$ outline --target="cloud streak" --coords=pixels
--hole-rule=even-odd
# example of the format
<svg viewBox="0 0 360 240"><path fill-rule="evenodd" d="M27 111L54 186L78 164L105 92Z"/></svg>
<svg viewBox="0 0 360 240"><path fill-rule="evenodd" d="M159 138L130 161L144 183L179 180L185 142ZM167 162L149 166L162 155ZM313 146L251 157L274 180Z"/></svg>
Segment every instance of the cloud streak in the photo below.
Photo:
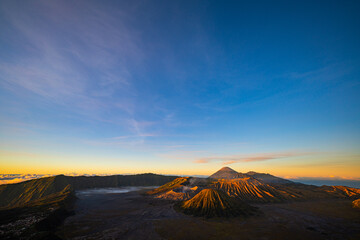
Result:
<svg viewBox="0 0 360 240"><path fill-rule="evenodd" d="M155 136L154 132L149 134L147 128L160 123L170 124L173 116L166 110L162 113L148 119L139 116L144 116L148 110L145 106L150 103L139 96L139 80L134 77L135 72L141 72L145 55L142 39L133 23L132 7L114 8L109 5L91 1L79 1L75 3L64 1L46 1L40 0L30 4L13 1L0 3L0 13L7 23L6 29L10 37L4 35L5 31L0 32L0 36L8 40L9 45L20 37L22 40L16 43L17 53L0 59L0 87L17 95L19 99L33 97L41 102L70 112L71 117L110 124L115 124L120 128L119 135L134 135L141 144L147 137Z"/></svg>
<svg viewBox="0 0 360 240"><path fill-rule="evenodd" d="M16 48L17 52L0 58L0 87L22 99L39 102L69 112L68 116L91 122L102 122L113 125L122 130L115 134L124 135L134 135L144 139L153 135L154 129L149 132L148 128L161 128L173 125L177 122L172 111L168 110L160 100L142 94L144 77L139 78L137 74L141 74L147 66L145 62L147 53L141 33L138 28L132 11L138 11L130 5L124 3L123 7L115 8L110 4L102 4L96 1L79 1L75 2L38 0L30 4L13 1L0 2L0 13L7 24L0 33L0 37L5 39L9 48ZM9 103L15 109L19 108Z"/></svg>
<svg viewBox="0 0 360 240"><path fill-rule="evenodd" d="M215 156L211 156L200 158L199 158L193 161L196 163L201 163L201 164L213 162L222 162L222 164L227 165L228 165L240 162L253 162L266 161L278 159L287 158L298 157L308 155L314 153L306 152L280 152L278 153L267 153L248 155L237 155Z"/></svg>

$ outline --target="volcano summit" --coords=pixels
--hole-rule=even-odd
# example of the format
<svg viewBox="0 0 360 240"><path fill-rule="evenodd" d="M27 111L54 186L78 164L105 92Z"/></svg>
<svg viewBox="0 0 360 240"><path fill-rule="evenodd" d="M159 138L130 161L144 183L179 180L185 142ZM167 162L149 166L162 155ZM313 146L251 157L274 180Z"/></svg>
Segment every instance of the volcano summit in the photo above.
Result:
<svg viewBox="0 0 360 240"><path fill-rule="evenodd" d="M237 172L234 170L228 167L224 167L222 168L210 176L209 178L216 179L234 179L246 177L247 176L241 173Z"/></svg>

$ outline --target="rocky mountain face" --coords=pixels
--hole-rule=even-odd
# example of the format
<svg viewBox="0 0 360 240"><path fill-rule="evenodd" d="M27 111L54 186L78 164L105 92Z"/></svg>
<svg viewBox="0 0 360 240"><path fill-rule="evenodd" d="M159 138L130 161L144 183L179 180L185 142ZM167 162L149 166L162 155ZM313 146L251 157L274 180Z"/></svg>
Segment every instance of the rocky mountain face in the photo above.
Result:
<svg viewBox="0 0 360 240"><path fill-rule="evenodd" d="M256 179L247 177L247 178L228 180L221 179L213 182L210 186L216 189L220 190L224 192L229 196L238 198L244 201L251 202L281 202L287 200L296 199L297 196L287 192L279 190L276 188L270 185Z"/></svg>
<svg viewBox="0 0 360 240"><path fill-rule="evenodd" d="M338 196L339 197L346 197L355 198L359 196L360 194L360 189L343 186L322 186L321 188L325 190L327 192Z"/></svg>
<svg viewBox="0 0 360 240"><path fill-rule="evenodd" d="M179 177L181 178L177 178L172 181L165 184L153 190L148 192L148 194L153 195L153 194L157 194L170 191L174 189L182 188L184 186L189 185L190 182L189 181L190 178L188 177Z"/></svg>
<svg viewBox="0 0 360 240"><path fill-rule="evenodd" d="M230 197L221 191L212 189L203 189L192 198L179 204L180 209L185 213L196 216L213 217L223 217L240 216L238 215L247 216L253 214L257 209L243 202Z"/></svg>
<svg viewBox="0 0 360 240"><path fill-rule="evenodd" d="M356 199L358 200L354 200L352 203L352 205L355 209L356 208L360 209L360 199Z"/></svg>
<svg viewBox="0 0 360 240"><path fill-rule="evenodd" d="M320 187L311 185L296 183L267 174L262 173L250 172L245 174L239 173L229 167L224 167L206 179L192 178L178 178L148 193L160 199L182 201L179 209L189 214L207 216L218 216L222 215L218 211L222 211L226 212L228 208L233 209L222 202L224 201L233 203L233 201L241 203L270 203L292 201L320 199L332 199L336 198L349 199L355 199L360 198L360 189L341 186L324 186ZM235 211L236 214L243 215L240 211ZM221 213L225 216L229 213Z"/></svg>
<svg viewBox="0 0 360 240"><path fill-rule="evenodd" d="M211 179L234 179L246 177L247 176L241 173L237 172L234 170L228 167L224 167L222 168L210 176L208 177Z"/></svg>
<svg viewBox="0 0 360 240"><path fill-rule="evenodd" d="M259 173L252 171L251 171L247 173L241 173L234 170L228 167L223 167L215 173L208 177L211 179L234 179L250 177L261 181L265 183L278 184L285 184L292 183L294 182L288 180L277 177L274 176L267 173Z"/></svg>
<svg viewBox="0 0 360 240"><path fill-rule="evenodd" d="M302 198L299 195L292 192L279 189L278 185L292 184L292 182L287 180L276 177L269 174L265 174L250 172L247 174L240 173L228 167L224 167L212 175L207 179L203 179L201 183L197 178L180 178L157 189L149 194L155 194L160 191L163 193L156 197L171 200L184 200L188 199L201 190L209 188L219 190L231 197L235 197L243 201L252 202L279 202ZM189 188L197 187L197 191L191 192L190 191L186 192L182 190L184 184Z"/></svg>

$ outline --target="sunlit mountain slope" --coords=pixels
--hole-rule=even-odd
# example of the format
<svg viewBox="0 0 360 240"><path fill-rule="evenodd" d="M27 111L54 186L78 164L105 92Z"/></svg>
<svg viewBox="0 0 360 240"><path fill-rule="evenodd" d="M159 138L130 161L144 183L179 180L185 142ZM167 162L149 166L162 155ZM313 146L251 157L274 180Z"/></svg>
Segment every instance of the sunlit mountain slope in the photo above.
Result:
<svg viewBox="0 0 360 240"><path fill-rule="evenodd" d="M216 190L212 189L204 189L197 194L189 200L185 201L180 204L180 208L184 213L193 215L197 216L214 217L224 217L237 216L244 215L244 216L252 214L255 210L255 208L243 202L236 199L230 197L221 191Z"/></svg>

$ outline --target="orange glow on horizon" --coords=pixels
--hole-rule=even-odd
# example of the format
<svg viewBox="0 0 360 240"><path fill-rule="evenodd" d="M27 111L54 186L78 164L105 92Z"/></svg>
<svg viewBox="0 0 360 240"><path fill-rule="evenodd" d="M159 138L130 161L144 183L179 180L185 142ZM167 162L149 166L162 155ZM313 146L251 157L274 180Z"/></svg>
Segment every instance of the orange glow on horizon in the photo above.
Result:
<svg viewBox="0 0 360 240"><path fill-rule="evenodd" d="M173 175L210 175L225 165L216 163L204 164L200 164L189 161L171 164L154 164L150 162L143 162L143 164L134 163L130 161L126 162L118 162L113 159L105 159L97 157L78 156L57 156L42 154L13 152L7 151L0 151L0 170L2 174L68 174L72 173L81 174L128 174L151 173ZM247 163L228 165L235 170L244 173L251 171L263 173L267 173L284 178L293 179L300 177L321 177L325 178L334 177L342 179L360 179L360 164L355 161L341 165L326 165L326 162L316 166L296 165L274 164L270 161L265 162L258 162L251 165Z"/></svg>

